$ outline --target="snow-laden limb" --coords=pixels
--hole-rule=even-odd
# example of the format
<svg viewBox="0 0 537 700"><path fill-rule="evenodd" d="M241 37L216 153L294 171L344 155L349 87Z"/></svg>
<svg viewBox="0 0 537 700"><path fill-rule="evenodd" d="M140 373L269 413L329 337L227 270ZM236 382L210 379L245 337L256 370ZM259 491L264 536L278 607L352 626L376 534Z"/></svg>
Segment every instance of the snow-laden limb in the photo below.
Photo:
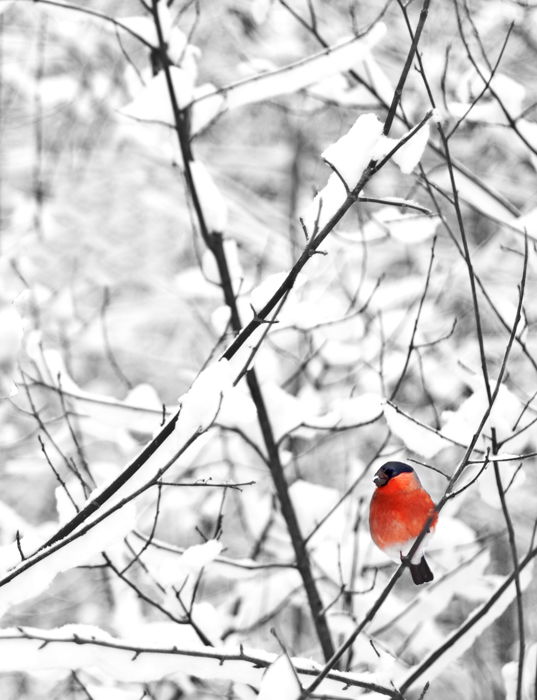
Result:
<svg viewBox="0 0 537 700"><path fill-rule="evenodd" d="M36 596L45 590L59 573L88 562L97 554L120 541L135 527L135 498L161 475L188 450L195 439L212 425L219 411L224 391L232 385L232 378L226 359L210 365L200 373L190 388L181 398L181 408L178 416L173 418L174 427L169 436L126 478L127 469L117 479L113 479L94 490L82 506L81 513L86 512L86 516L80 524L72 529L71 533L47 547L41 541L30 552L22 550L27 557L14 568L11 560L0 574L0 614L4 613L10 606ZM194 450L201 445L201 441L197 440Z"/></svg>
<svg viewBox="0 0 537 700"><path fill-rule="evenodd" d="M163 645L150 635L144 645L134 644L125 639L114 638L101 629L84 625L69 625L51 630L23 627L0 630L0 672L39 672L45 670L70 670L91 669L102 674L104 680L147 683L184 674L206 680L221 680L248 684L260 689L266 669L278 659L277 654L239 646L209 647L194 645L188 648ZM347 673L331 671L319 687L318 693L349 698L349 688L353 688L353 698L360 689L373 690L383 695L391 696L393 689L377 683L371 673ZM311 660L302 658L290 658L301 686L307 686L323 667Z"/></svg>
<svg viewBox="0 0 537 700"><path fill-rule="evenodd" d="M114 546L135 528L136 520L136 508L134 498L138 489L143 490L144 485L151 481L172 460L179 449L172 436L149 458L138 472L99 507L87 516L87 520L75 530L73 534L42 549L46 538L26 544L25 538L21 542L21 549L26 557L22 562L17 544L8 545L12 556L2 557L3 568L0 572L0 615L4 614L11 606L33 598L44 592L59 574L92 561L97 554ZM110 484L106 484L94 491L82 506L84 508L97 501Z"/></svg>
<svg viewBox="0 0 537 700"><path fill-rule="evenodd" d="M348 192L354 189L358 183L362 174L377 150L377 145L382 133L383 125L374 114L364 114L359 116L351 129L336 142L325 149L322 154L323 159L336 171L330 176L326 185L314 198L304 211L301 217L304 226L308 234L312 236L318 231L324 228L345 202Z"/></svg>
<svg viewBox="0 0 537 700"><path fill-rule="evenodd" d="M30 561L32 565L0 586L0 616L6 613L12 606L37 596L47 589L58 574L89 562L98 554L119 541L134 528L135 520L134 504L127 504L94 526L84 536L83 541L75 540L67 543L51 552L49 556L39 558L24 560L22 565ZM9 563L13 566L13 559L17 556L20 562L19 546L15 543L5 547L0 574L2 578L16 571L17 567L8 569ZM24 554L31 552L38 546L42 546L43 542L32 537L30 542L25 538L21 538L20 549Z"/></svg>
<svg viewBox="0 0 537 700"><path fill-rule="evenodd" d="M373 113L359 116L349 131L324 150L321 155L326 162L334 168L349 189L353 189L370 160L375 149L376 145L382 134L383 124Z"/></svg>
<svg viewBox="0 0 537 700"><path fill-rule="evenodd" d="M224 394L232 387L233 377L227 360L220 360L207 366L194 381L188 391L179 398L180 410L177 418L171 418L176 423L170 436L151 453L132 477L108 499L104 508L99 508L90 518L95 519L100 517L103 511L127 498L131 498L135 492L153 481L161 475L173 464L177 465L185 458L185 454L200 448L201 444L199 440L194 444L195 439L211 427L218 416ZM111 484L105 484L90 494L88 503L99 497Z"/></svg>
<svg viewBox="0 0 537 700"><path fill-rule="evenodd" d="M403 693L418 680L421 684L429 682L436 678L447 666L455 661L468 650L490 625L494 623L513 601L516 595L514 575L506 578L493 594L476 610L472 611L465 621L437 648L421 663L416 665L398 679L397 685ZM525 590L531 581L533 572L532 556L533 552L526 556L520 567L520 581L521 589Z"/></svg>
<svg viewBox="0 0 537 700"><path fill-rule="evenodd" d="M341 73L356 66L363 65L371 56L371 49L383 38L387 27L379 21L366 36L352 38L328 48L324 51L287 66L273 69L269 62L258 61L259 71L227 86L219 88L207 83L195 88L191 104L192 124L192 133L198 133L224 112L238 107L306 89L309 93L347 104L359 106L364 100L364 94L357 88L348 89L347 82ZM250 61L250 66L254 65L255 61Z"/></svg>
<svg viewBox="0 0 537 700"><path fill-rule="evenodd" d="M205 110L210 102L215 102L217 112L224 101L227 110L275 97L279 95L293 93L333 75L344 71L355 65L386 33L386 26L379 21L366 36L356 37L328 48L324 51L297 62L270 72L264 72L237 82L221 89L210 91L194 100L194 111L198 105L205 103Z"/></svg>

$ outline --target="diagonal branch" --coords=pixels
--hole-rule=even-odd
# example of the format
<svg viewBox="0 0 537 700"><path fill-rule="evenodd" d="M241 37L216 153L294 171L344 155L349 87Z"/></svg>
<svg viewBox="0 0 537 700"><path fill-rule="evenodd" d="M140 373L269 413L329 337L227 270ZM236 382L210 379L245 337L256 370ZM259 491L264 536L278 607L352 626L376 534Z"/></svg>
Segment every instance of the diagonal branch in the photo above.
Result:
<svg viewBox="0 0 537 700"><path fill-rule="evenodd" d="M297 568L301 576L311 612L312 618L325 660L329 659L335 652L322 602L312 570L311 562L305 541L302 535L295 510L291 500L278 448L259 382L254 368L246 372L247 384L257 411L259 424L267 452L269 466L283 516L286 523L296 558ZM176 131L183 158L187 183L194 205L203 240L214 257L220 279L220 284L226 304L230 310L231 325L235 333L240 333L242 326L225 251L222 233L208 230L199 198L190 170L189 163L193 158L192 150L183 115L179 109L169 68L169 63L157 9L158 0L153 0L153 16L160 46L159 50L176 123Z"/></svg>
<svg viewBox="0 0 537 700"><path fill-rule="evenodd" d="M412 40L411 46L409 50L397 85L393 97L385 122L383 133L387 135L391 128L401 99L404 86L413 61L416 55L419 42L423 28L427 19L430 0L424 0L420 13L417 27Z"/></svg>

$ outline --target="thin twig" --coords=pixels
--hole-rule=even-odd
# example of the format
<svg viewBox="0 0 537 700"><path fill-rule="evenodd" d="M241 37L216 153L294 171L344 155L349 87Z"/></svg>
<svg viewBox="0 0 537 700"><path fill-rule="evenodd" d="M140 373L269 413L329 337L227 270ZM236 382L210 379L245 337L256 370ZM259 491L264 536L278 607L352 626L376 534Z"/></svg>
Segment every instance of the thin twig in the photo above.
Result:
<svg viewBox="0 0 537 700"><path fill-rule="evenodd" d="M522 686L525 654L526 648L525 635L524 607L520 577L519 560L513 523L506 499L506 491L503 486L498 462L493 460L494 475L498 494L507 530L509 546L511 554L513 566L516 595L516 602L519 644L518 647L518 662L516 692L516 700L522 700ZM498 444L495 428L492 428L492 448L495 454L498 452Z"/></svg>

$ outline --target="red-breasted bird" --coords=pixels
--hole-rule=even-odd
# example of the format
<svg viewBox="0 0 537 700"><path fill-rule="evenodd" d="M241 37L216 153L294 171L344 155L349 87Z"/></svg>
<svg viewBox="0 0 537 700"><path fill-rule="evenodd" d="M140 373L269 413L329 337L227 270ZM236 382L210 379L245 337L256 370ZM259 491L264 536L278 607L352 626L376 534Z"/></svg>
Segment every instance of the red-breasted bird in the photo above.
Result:
<svg viewBox="0 0 537 700"><path fill-rule="evenodd" d="M399 562L407 554L429 518L434 514L428 533L421 542L409 565L413 581L417 585L433 580L434 576L424 556L427 541L437 522L438 515L434 510L434 504L427 491L423 488L417 475L412 467L404 463L394 461L385 463L376 473L374 481L376 488L371 500L369 520L371 536L376 545L390 558Z"/></svg>

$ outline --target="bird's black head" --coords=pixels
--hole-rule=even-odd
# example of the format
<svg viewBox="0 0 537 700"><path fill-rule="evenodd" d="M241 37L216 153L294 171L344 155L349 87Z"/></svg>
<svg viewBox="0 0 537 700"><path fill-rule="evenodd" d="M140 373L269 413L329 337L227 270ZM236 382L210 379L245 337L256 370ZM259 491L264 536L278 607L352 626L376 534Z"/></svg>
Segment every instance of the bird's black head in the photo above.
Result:
<svg viewBox="0 0 537 700"><path fill-rule="evenodd" d="M385 486L392 478L402 473L410 473L414 471L412 467L404 463L395 461L391 461L384 464L376 473L374 481L377 487Z"/></svg>

